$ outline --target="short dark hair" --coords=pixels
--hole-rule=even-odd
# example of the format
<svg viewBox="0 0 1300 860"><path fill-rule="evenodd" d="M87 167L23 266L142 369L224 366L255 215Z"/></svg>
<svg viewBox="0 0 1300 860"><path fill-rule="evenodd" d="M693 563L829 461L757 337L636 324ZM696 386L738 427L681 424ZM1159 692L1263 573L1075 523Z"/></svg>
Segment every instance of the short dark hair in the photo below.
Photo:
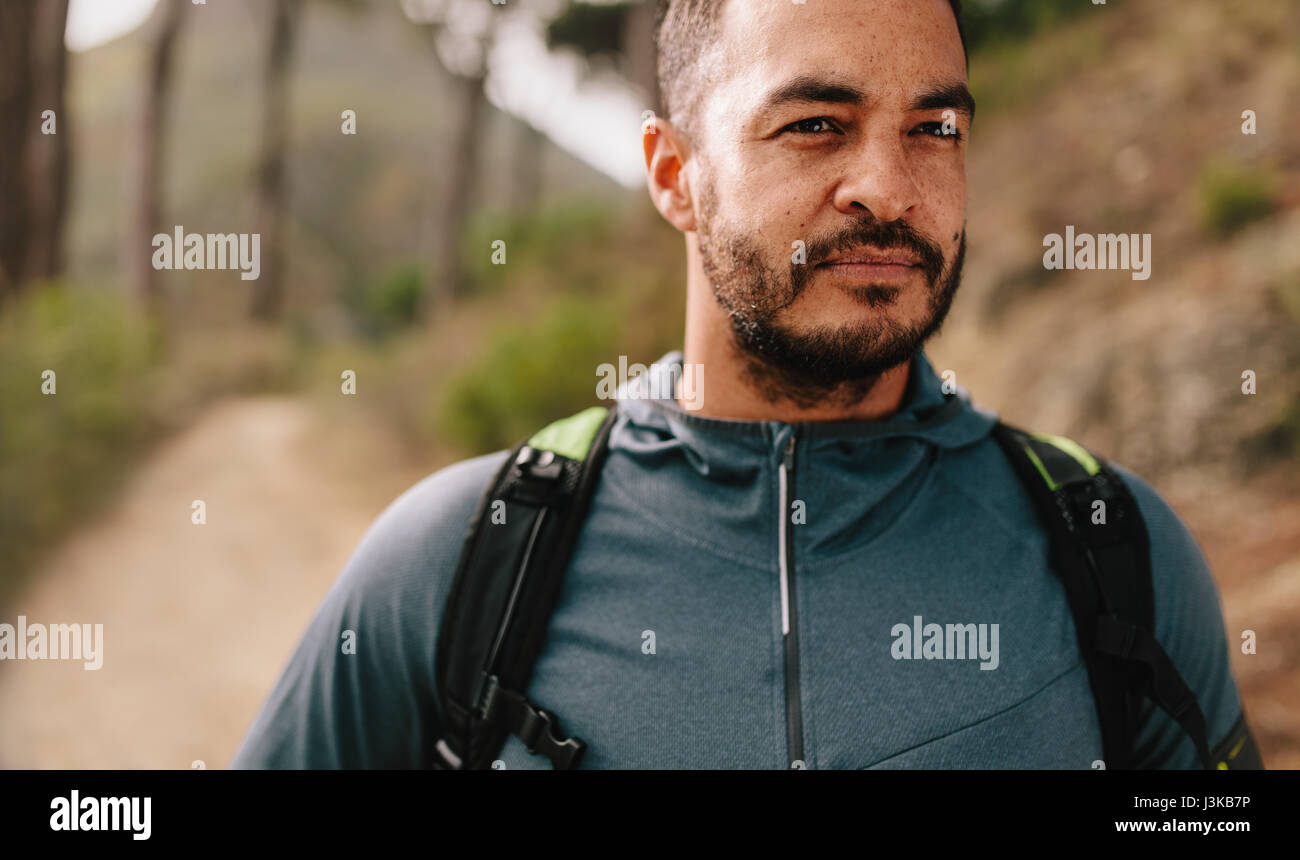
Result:
<svg viewBox="0 0 1300 860"><path fill-rule="evenodd" d="M697 87L700 80L698 61L717 38L717 26L724 0L658 0L655 23L658 81L662 113L690 135L692 108L698 97ZM969 60L961 13L961 0L948 0L955 17L964 55Z"/></svg>

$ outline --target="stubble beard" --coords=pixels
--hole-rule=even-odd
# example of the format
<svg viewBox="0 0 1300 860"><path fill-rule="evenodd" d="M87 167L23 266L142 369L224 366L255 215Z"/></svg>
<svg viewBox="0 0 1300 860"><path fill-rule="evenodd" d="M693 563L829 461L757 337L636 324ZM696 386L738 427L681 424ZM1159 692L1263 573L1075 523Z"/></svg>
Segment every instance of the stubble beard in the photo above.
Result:
<svg viewBox="0 0 1300 860"><path fill-rule="evenodd" d="M711 284L716 302L729 314L732 350L742 360L747 380L770 402L790 402L804 409L820 405L846 407L862 401L885 372L911 359L927 340L941 329L959 285L966 244L964 229L951 265L946 265L938 245L903 221L880 222L869 215L833 234L806 240L806 261L784 267L768 265L759 243L743 232L728 230L718 218L715 191L707 180L701 196L697 238L703 269ZM897 301L902 287L872 284L850 290L854 301L876 311L868 319L796 330L776 320L782 310L792 304L805 289L818 264L834 253L859 245L910 250L919 259L927 293L927 314L922 320L902 324L887 312Z"/></svg>

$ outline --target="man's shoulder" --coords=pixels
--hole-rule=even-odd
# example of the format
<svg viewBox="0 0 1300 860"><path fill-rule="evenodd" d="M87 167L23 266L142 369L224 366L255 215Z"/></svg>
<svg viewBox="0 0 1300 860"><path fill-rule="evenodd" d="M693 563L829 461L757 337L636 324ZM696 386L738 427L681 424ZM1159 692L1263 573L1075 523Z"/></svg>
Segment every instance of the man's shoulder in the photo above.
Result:
<svg viewBox="0 0 1300 860"><path fill-rule="evenodd" d="M948 458L942 476L952 489L961 491L1013 530L1042 529L1028 494L1007 457L991 435L978 444L964 447ZM1155 576L1159 578L1186 576L1205 566L1201 551L1189 528L1170 503L1144 478L1135 471L1100 454L1103 461L1113 469L1133 495L1149 534Z"/></svg>
<svg viewBox="0 0 1300 860"><path fill-rule="evenodd" d="M344 574L356 573L366 580L404 576L422 571L451 570L456 563L473 514L508 453L503 450L450 464L428 475L404 491L379 514L356 548Z"/></svg>
<svg viewBox="0 0 1300 860"><path fill-rule="evenodd" d="M1112 463L1112 467L1127 484L1141 511L1149 538L1156 607L1156 636L1186 682L1196 694L1207 724L1208 743L1212 749L1228 738L1243 708L1231 671L1230 646L1217 585L1201 549L1190 529L1170 504L1148 482L1130 470ZM1149 718L1143 721L1136 748L1139 766L1197 768L1197 757L1189 738L1170 720L1148 705Z"/></svg>
<svg viewBox="0 0 1300 860"><path fill-rule="evenodd" d="M447 596L474 511L508 452L501 451L458 462L433 472L404 491L381 512L366 531L326 596L321 612L337 614L342 620L381 622L404 631L436 631L436 625L428 624L430 610L439 611Z"/></svg>
<svg viewBox="0 0 1300 860"><path fill-rule="evenodd" d="M1149 537L1154 576L1159 588L1162 579L1177 581L1178 587L1185 588L1197 579L1204 592L1201 596L1217 602L1217 594L1201 549L1190 529L1171 504L1144 478L1129 468L1108 460L1108 465L1118 474L1136 501Z"/></svg>
<svg viewBox="0 0 1300 860"><path fill-rule="evenodd" d="M449 464L429 474L405 490L384 509L371 527L371 531L383 532L386 537L404 543L437 538L437 532L456 525L466 526L489 484L500 469L508 452L503 450Z"/></svg>
<svg viewBox="0 0 1300 860"><path fill-rule="evenodd" d="M231 766L262 768L321 768L418 767L425 759L435 722L434 653L440 618L471 517L506 453L502 451L453 464L423 478L400 495L373 522L325 596Z"/></svg>
<svg viewBox="0 0 1300 860"><path fill-rule="evenodd" d="M1242 708L1230 668L1229 645L1218 588L1203 552L1189 527L1172 505L1150 482L1132 469L1106 458L1106 462L1133 495L1147 532L1155 603L1156 637L1198 699L1207 722L1209 743L1212 747L1228 736ZM1010 520L1014 529L1037 529L1031 540L1047 543L1026 492L1009 489L1020 482L1003 454L991 438L962 452L949 478L966 487L968 496L981 502L997 519ZM1197 768L1196 750L1179 726L1147 703L1136 748L1139 766ZM988 478L994 477L1005 493L990 492Z"/></svg>
<svg viewBox="0 0 1300 860"><path fill-rule="evenodd" d="M1218 590L1204 555L1191 530L1169 502L1152 484L1132 469L1107 458L1105 462L1119 476L1137 503L1149 540L1152 579L1156 598L1156 630L1158 638L1181 650L1217 653L1224 644L1223 624ZM952 458L944 478L953 490L963 492L975 507L982 509L982 515L1005 526L1011 532L1046 547L1047 538L1034 505L1005 455L991 438L962 450L960 457Z"/></svg>

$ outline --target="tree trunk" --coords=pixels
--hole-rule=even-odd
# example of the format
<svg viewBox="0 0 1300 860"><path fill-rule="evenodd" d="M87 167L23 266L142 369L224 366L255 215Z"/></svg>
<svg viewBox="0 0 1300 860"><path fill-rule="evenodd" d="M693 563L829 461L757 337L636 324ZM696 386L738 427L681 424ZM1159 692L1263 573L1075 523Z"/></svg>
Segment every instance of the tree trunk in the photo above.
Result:
<svg viewBox="0 0 1300 860"><path fill-rule="evenodd" d="M34 34L32 62L34 100L31 109L34 120L28 144L28 177L29 233L24 270L26 280L42 280L56 277L62 270L63 231L70 181L69 136L71 125L65 98L68 56L64 41L69 0L45 0L38 5ZM54 134L44 134L41 114L47 110L54 111Z"/></svg>
<svg viewBox="0 0 1300 860"><path fill-rule="evenodd" d="M487 100L484 88L487 70L485 65L478 75L454 77L458 90L460 119L450 158L446 163L450 166L443 204L436 216L439 233L435 246L438 250L434 265L435 310L447 309L464 293L462 244L464 229L473 208L472 196L482 144L479 134Z"/></svg>
<svg viewBox="0 0 1300 860"><path fill-rule="evenodd" d="M547 138L526 119L521 117L514 122L517 127L513 157L514 169L512 192L512 209L517 214L525 215L533 213L538 207L541 194L542 160L546 150Z"/></svg>
<svg viewBox="0 0 1300 860"><path fill-rule="evenodd" d="M660 102L656 66L656 50L654 40L654 0L641 0L630 4L624 26L623 40L627 73L631 82L640 92L645 102L644 108L660 112Z"/></svg>
<svg viewBox="0 0 1300 860"><path fill-rule="evenodd" d="M152 266L152 240L160 226L159 177L164 175L164 131L173 76L174 47L188 0L161 0L149 58L149 74L140 121L137 154L137 192L136 211L127 246L127 267L138 301L155 311L159 303L158 277ZM177 248L172 250L177 259L184 249Z"/></svg>
<svg viewBox="0 0 1300 860"><path fill-rule="evenodd" d="M30 57L36 13L36 0L7 0L0 3L0 134L0 301L17 292L24 270L23 257L27 239L25 192L25 152L33 120L39 120L39 114L31 114L31 68Z"/></svg>
<svg viewBox="0 0 1300 860"><path fill-rule="evenodd" d="M298 0L274 0L272 29L264 68L263 135L258 180L257 226L262 254L262 261L259 278L252 282L250 313L253 318L272 322L279 317L284 303L283 283L285 226L288 192L285 167L289 125L288 74L293 52L295 31L299 8Z"/></svg>

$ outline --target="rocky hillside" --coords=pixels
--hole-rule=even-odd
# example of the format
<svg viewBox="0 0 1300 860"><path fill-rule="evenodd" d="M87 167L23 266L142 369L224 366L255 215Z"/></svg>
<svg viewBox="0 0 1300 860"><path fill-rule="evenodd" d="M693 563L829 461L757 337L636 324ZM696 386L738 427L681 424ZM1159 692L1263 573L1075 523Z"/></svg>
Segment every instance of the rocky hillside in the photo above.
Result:
<svg viewBox="0 0 1300 860"><path fill-rule="evenodd" d="M1300 4L1206 0L1147 0L1099 6L1043 38L976 58L971 81L980 108L971 137L968 274L946 330L930 351L937 369L951 368L980 403L1025 426L1072 436L1150 479L1186 520L1207 553L1221 588L1236 671L1252 722L1272 767L1300 767L1300 310L1300 41ZM1151 234L1150 277L1136 280L1128 270L1046 270L1043 237L1069 227L1082 234ZM1259 636L1256 655L1240 654L1240 633L1249 628ZM1244 372L1253 370L1256 394L1243 394ZM1243 134L1244 111L1254 111L1255 134Z"/></svg>

